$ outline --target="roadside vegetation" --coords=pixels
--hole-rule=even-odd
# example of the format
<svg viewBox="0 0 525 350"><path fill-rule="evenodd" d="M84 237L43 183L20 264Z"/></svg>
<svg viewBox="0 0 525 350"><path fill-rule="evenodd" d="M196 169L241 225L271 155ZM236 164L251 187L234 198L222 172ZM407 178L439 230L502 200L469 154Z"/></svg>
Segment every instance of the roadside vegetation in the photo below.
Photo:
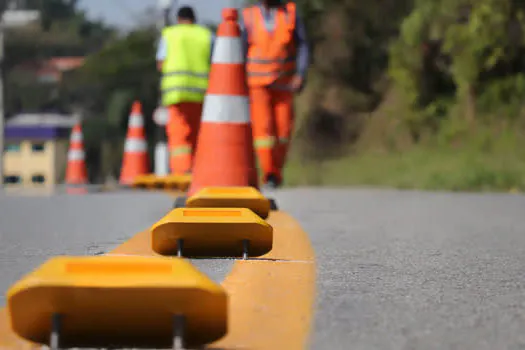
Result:
<svg viewBox="0 0 525 350"><path fill-rule="evenodd" d="M335 185L380 186L437 190L474 191L484 190L513 191L525 190L525 117L524 2L511 0L480 0L475 2L463 0L367 1L312 1L304 3L314 42L314 64L310 72L310 84L306 92L298 98L299 117L296 142L287 175L289 185Z"/></svg>

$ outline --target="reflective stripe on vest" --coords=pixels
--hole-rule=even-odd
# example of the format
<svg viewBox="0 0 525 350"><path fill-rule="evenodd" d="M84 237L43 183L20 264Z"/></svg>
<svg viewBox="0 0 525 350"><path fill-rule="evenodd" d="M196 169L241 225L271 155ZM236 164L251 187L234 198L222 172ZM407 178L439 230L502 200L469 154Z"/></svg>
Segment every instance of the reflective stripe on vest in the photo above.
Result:
<svg viewBox="0 0 525 350"><path fill-rule="evenodd" d="M183 155L187 155L192 153L192 147L190 146L179 146L177 147L173 147L170 151L170 156L173 157L177 157Z"/></svg>
<svg viewBox="0 0 525 350"><path fill-rule="evenodd" d="M255 138L254 143L254 148L257 150L266 149L270 149L274 147L276 143L276 138L274 137L258 137L260 138Z"/></svg>
<svg viewBox="0 0 525 350"><path fill-rule="evenodd" d="M258 6L253 6L244 10L243 13L244 20L248 29L249 43L246 66L247 66L247 78L249 86L268 86L274 84L287 86L291 79L296 73L296 47L294 41L294 34L296 22L296 8L295 4L290 2L285 7L281 7L276 10L275 17L275 28L271 34L266 27L262 9Z"/></svg>
<svg viewBox="0 0 525 350"><path fill-rule="evenodd" d="M209 61L212 35L211 31L198 25L192 24L179 24L164 29L162 34L167 46L167 56L163 63L162 80L161 79L162 102L164 106L172 105L182 102L203 102L208 85L210 65Z"/></svg>

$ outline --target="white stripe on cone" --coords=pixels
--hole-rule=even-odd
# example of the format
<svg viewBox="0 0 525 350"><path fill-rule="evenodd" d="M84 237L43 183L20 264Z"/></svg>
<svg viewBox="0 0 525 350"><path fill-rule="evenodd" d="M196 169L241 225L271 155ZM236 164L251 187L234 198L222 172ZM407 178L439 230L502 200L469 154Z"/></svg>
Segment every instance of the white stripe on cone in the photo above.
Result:
<svg viewBox="0 0 525 350"><path fill-rule="evenodd" d="M217 37L213 53L212 59L212 63L225 64L243 64L245 60L243 56L243 47L241 39L237 37Z"/></svg>
<svg viewBox="0 0 525 350"><path fill-rule="evenodd" d="M205 96L202 120L202 122L215 123L228 123L241 124L250 123L249 101L247 96L210 95Z"/></svg>
<svg viewBox="0 0 525 350"><path fill-rule="evenodd" d="M70 141L73 142L82 142L83 140L83 136L81 132L73 132L71 135Z"/></svg>
<svg viewBox="0 0 525 350"><path fill-rule="evenodd" d="M84 160L85 158L85 152L82 150L69 150L68 153L68 160L71 161L77 161Z"/></svg>
<svg viewBox="0 0 525 350"><path fill-rule="evenodd" d="M131 139L127 139L125 143L125 147L124 151L127 152L139 153L146 152L147 150L147 145L145 140L140 139L130 138Z"/></svg>
<svg viewBox="0 0 525 350"><path fill-rule="evenodd" d="M135 115L131 115L129 119L129 127L137 128L139 127L143 127L144 125L144 123L142 115L138 115L134 114Z"/></svg>

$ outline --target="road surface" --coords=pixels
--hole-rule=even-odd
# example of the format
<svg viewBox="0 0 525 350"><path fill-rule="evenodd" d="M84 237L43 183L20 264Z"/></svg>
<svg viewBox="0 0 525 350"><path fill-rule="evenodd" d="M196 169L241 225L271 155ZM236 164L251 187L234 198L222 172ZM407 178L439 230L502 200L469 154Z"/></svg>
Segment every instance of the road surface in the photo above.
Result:
<svg viewBox="0 0 525 350"><path fill-rule="evenodd" d="M273 193L280 207L294 216L309 234L316 252L317 266L317 307L311 340L311 349L426 349L467 349L484 350L525 349L525 196L507 195L443 194L373 190L321 189L293 189ZM163 194L127 193L109 193L84 196L20 197L0 196L0 288L4 291L16 280L51 256L67 254L98 254L110 250L161 218L172 205L172 199ZM198 267L218 281L222 280L232 267L232 261L198 261Z"/></svg>

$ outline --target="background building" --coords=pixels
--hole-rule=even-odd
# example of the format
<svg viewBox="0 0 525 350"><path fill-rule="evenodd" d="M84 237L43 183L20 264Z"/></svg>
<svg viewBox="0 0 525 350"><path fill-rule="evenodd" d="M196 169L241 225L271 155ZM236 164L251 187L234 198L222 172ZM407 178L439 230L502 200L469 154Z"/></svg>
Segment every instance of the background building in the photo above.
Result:
<svg viewBox="0 0 525 350"><path fill-rule="evenodd" d="M63 182L67 162L68 138L76 119L70 116L47 114L24 114L16 116L9 120L5 129L4 164L4 186L9 187L50 187Z"/></svg>

